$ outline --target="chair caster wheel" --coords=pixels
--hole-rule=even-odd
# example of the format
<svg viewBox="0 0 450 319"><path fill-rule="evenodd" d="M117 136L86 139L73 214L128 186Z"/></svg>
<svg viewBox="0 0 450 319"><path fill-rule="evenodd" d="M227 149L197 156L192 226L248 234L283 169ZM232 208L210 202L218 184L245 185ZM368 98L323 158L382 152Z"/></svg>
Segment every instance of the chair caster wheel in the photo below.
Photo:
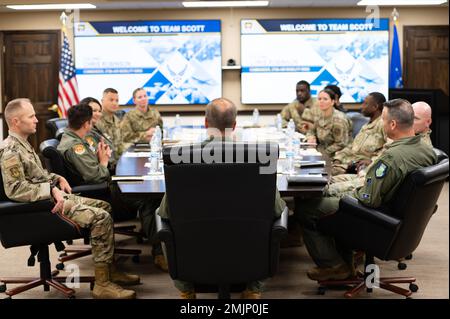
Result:
<svg viewBox="0 0 450 319"><path fill-rule="evenodd" d="M140 257L139 255L136 255L132 256L132 262L135 263L139 263L140 261Z"/></svg>
<svg viewBox="0 0 450 319"><path fill-rule="evenodd" d="M326 289L325 287L321 286L319 286L318 289L317 293L319 294L317 295L325 295Z"/></svg>
<svg viewBox="0 0 450 319"><path fill-rule="evenodd" d="M76 296L74 295L70 295L69 294L68 299L76 299Z"/></svg>
<svg viewBox="0 0 450 319"><path fill-rule="evenodd" d="M58 263L56 266L57 269L59 270L63 270L65 268L64 263Z"/></svg>
<svg viewBox="0 0 450 319"><path fill-rule="evenodd" d="M410 291L413 292L417 292L419 288L418 285L414 284L415 283L410 283L409 288Z"/></svg>
<svg viewBox="0 0 450 319"><path fill-rule="evenodd" d="M371 288L367 288L366 291L368 293L372 293L373 291L373 289Z"/></svg>
<svg viewBox="0 0 450 319"><path fill-rule="evenodd" d="M8 296L3 299L12 299L12 297L10 296Z"/></svg>
<svg viewBox="0 0 450 319"><path fill-rule="evenodd" d="M91 282L90 285L90 290L92 291L94 288L94 284L95 286L94 282Z"/></svg>
<svg viewBox="0 0 450 319"><path fill-rule="evenodd" d="M5 292L7 288L5 283L0 283L0 293L4 293Z"/></svg>
<svg viewBox="0 0 450 319"><path fill-rule="evenodd" d="M405 270L407 268L407 264L402 262L399 262L398 265L398 269L401 270Z"/></svg>
<svg viewBox="0 0 450 319"><path fill-rule="evenodd" d="M413 255L411 254L405 257L406 260L411 260L413 257Z"/></svg>

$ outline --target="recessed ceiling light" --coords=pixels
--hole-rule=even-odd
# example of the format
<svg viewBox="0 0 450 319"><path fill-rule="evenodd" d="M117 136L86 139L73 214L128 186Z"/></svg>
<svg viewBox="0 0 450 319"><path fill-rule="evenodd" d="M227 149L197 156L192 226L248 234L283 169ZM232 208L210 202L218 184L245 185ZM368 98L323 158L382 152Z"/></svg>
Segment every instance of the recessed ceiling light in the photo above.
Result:
<svg viewBox="0 0 450 319"><path fill-rule="evenodd" d="M76 9L95 9L96 7L95 5L88 3L79 3L77 4L47 4L25 5L7 5L6 7L11 9L18 10L55 10Z"/></svg>
<svg viewBox="0 0 450 319"><path fill-rule="evenodd" d="M185 1L181 3L183 4L183 6L188 8L211 7L250 7L267 6L269 5L269 1Z"/></svg>
<svg viewBox="0 0 450 319"><path fill-rule="evenodd" d="M387 6L393 6L410 5L408 6L417 5L438 5L443 4L447 2L447 0L362 0L357 3L357 5L362 6L372 5Z"/></svg>

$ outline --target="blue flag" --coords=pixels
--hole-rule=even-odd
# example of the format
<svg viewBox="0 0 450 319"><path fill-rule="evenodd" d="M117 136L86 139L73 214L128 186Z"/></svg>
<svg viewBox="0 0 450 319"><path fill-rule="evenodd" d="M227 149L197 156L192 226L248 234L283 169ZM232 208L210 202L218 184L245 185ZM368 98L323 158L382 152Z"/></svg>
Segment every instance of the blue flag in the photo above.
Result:
<svg viewBox="0 0 450 319"><path fill-rule="evenodd" d="M390 66L389 83L389 88L403 88L402 70L399 45L397 29L396 23L394 23L394 31L392 47L391 60Z"/></svg>

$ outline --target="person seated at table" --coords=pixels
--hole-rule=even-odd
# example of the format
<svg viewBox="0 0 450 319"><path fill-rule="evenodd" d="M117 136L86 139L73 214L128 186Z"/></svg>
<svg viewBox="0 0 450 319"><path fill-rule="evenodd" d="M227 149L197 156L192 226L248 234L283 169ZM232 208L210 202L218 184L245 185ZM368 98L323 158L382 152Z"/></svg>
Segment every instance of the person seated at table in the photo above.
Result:
<svg viewBox="0 0 450 319"><path fill-rule="evenodd" d="M233 102L225 98L213 99L206 107L205 118L205 126L208 131L209 137L205 142L211 141L216 138L232 141L233 139L232 134L236 125L236 121L237 109ZM245 299L260 299L263 288L263 281L248 282L246 290L242 293L241 297ZM174 280L174 284L181 292L181 298L186 299L195 299L196 296L193 283L178 280ZM164 219L170 219L170 211L166 195L165 194L157 211L157 213ZM285 208L286 204L281 198L277 189L274 207L274 216L279 217Z"/></svg>
<svg viewBox="0 0 450 319"><path fill-rule="evenodd" d="M386 134L393 142L386 146L386 150L378 158L368 170L363 186L353 191L353 196L364 206L378 208L392 200L397 190L408 173L418 168L430 166L436 163L437 158L432 147L423 142L420 136L415 135L414 126L414 113L410 103L402 99L395 99L385 103L382 113L383 126ZM304 228L303 238L310 255L317 266L307 272L307 276L312 280L342 280L354 275L353 258L352 251L344 247L338 247L333 238L317 230L317 221L324 216L335 213L339 206L340 197L335 196L320 198L313 198L299 202L295 213Z"/></svg>
<svg viewBox="0 0 450 319"><path fill-rule="evenodd" d="M10 199L19 202L34 202L44 200L51 200L55 205L51 212L57 214L61 214L64 218L69 219L81 227L89 230L90 241L95 270L95 284L92 290L92 297L102 299L130 299L136 296L135 291L124 289L118 285L131 285L138 284L140 280L139 276L119 272L114 263L114 235L110 213L111 209L110 204L104 201L82 197L72 194L72 188L64 177L48 172L43 167L39 157L27 139L36 132L37 120L34 108L29 99L20 98L10 101L6 106L4 112L5 119L9 129L9 136L0 143L0 163L5 195Z"/></svg>
<svg viewBox="0 0 450 319"><path fill-rule="evenodd" d="M343 105L340 101L340 97L342 96L342 93L339 87L336 85L328 84L330 85L325 86L324 89L329 89L333 91L336 94L335 103L334 107L338 110L344 113L347 112L347 111Z"/></svg>
<svg viewBox="0 0 450 319"><path fill-rule="evenodd" d="M381 119L383 104L386 100L383 94L376 92L371 92L364 100L361 106L361 113L365 116L370 118L369 122L363 126L353 141L348 146L341 150L336 152L334 156L332 168L332 175L336 175L348 173L356 173L356 166L359 161L370 159L378 153L386 142L386 138L383 127L383 123Z"/></svg>
<svg viewBox="0 0 450 319"><path fill-rule="evenodd" d="M136 106L136 108L127 112L122 120L121 125L122 135L124 143L129 144L137 142L150 142L157 125L159 125L162 131L163 126L163 122L160 114L156 108L148 106L148 96L146 90L142 88L138 88L133 91L133 101Z"/></svg>
<svg viewBox="0 0 450 319"><path fill-rule="evenodd" d="M283 127L286 127L288 122L293 119L296 127L296 131L304 133L308 130L313 126L315 117L317 113L316 99L311 97L310 89L310 85L307 81L301 80L296 85L296 99L292 102L287 105L282 109L281 114L283 121ZM303 117L304 112L305 116Z"/></svg>
<svg viewBox="0 0 450 319"><path fill-rule="evenodd" d="M103 91L103 95L101 100L102 106L102 116L95 125L108 139L112 141L114 147L113 148L116 153L116 156L119 157L126 150L128 145L124 145L123 140L122 132L120 128L120 120L116 113L119 109L119 96L118 91L113 88L108 88Z"/></svg>
<svg viewBox="0 0 450 319"><path fill-rule="evenodd" d="M111 154L111 150L102 138L97 146L96 153L91 149L85 138L91 129L93 112L91 106L84 104L79 104L71 107L68 111L68 127L61 139L58 150L63 156L68 169L75 175L79 176L84 184L90 184L108 182L110 186L113 214L114 221L128 220L136 217L136 212L139 211L143 231L152 245L152 255L156 266L164 271L168 270L166 262L162 252L161 242L156 238L156 228L154 212L161 202L158 200L149 200L144 198L132 196L126 196L121 193L116 183L111 183L111 178L110 173L107 167Z"/></svg>
<svg viewBox="0 0 450 319"><path fill-rule="evenodd" d="M370 165L378 159L392 141L386 138L387 141L379 152L371 158L361 160L356 163L356 173L350 174L349 173L345 174L332 176L330 183L325 190L324 194L327 196L341 196L353 192L356 188L361 187L364 183L367 172L370 167ZM430 137L431 131L429 127L431 123L431 107L426 102L421 101L411 104L414 112L414 128L415 134L421 138L422 142L433 147Z"/></svg>
<svg viewBox="0 0 450 319"><path fill-rule="evenodd" d="M318 97L319 108L321 113L313 128L306 134L307 141L310 143L319 143L318 149L332 159L337 151L343 150L351 140L351 128L349 127L349 123L345 114L339 111L334 108L335 100L335 93L329 89L320 90Z"/></svg>
<svg viewBox="0 0 450 319"><path fill-rule="evenodd" d="M93 113L92 118L92 127L90 132L86 134L85 139L89 146L96 154L98 145L102 139L108 145L111 150L111 156L109 160L108 167L110 173L114 173L117 162L118 161L117 154L115 151L113 142L104 134L100 131L96 125L103 115L102 111L102 107L99 101L92 97L86 97L80 101L80 104L85 104L89 105L92 109Z"/></svg>

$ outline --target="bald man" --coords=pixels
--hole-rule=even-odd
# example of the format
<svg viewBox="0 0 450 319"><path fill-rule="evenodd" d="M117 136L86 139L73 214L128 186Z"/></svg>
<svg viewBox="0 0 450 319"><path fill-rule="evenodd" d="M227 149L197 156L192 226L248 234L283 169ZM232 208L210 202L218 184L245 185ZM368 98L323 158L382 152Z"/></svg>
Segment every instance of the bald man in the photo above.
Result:
<svg viewBox="0 0 450 319"><path fill-rule="evenodd" d="M430 137L431 131L430 126L432 122L432 111L430 105L422 101L420 101L413 104L412 105L414 112L414 130L416 135L420 135L423 141L432 147L432 143Z"/></svg>

